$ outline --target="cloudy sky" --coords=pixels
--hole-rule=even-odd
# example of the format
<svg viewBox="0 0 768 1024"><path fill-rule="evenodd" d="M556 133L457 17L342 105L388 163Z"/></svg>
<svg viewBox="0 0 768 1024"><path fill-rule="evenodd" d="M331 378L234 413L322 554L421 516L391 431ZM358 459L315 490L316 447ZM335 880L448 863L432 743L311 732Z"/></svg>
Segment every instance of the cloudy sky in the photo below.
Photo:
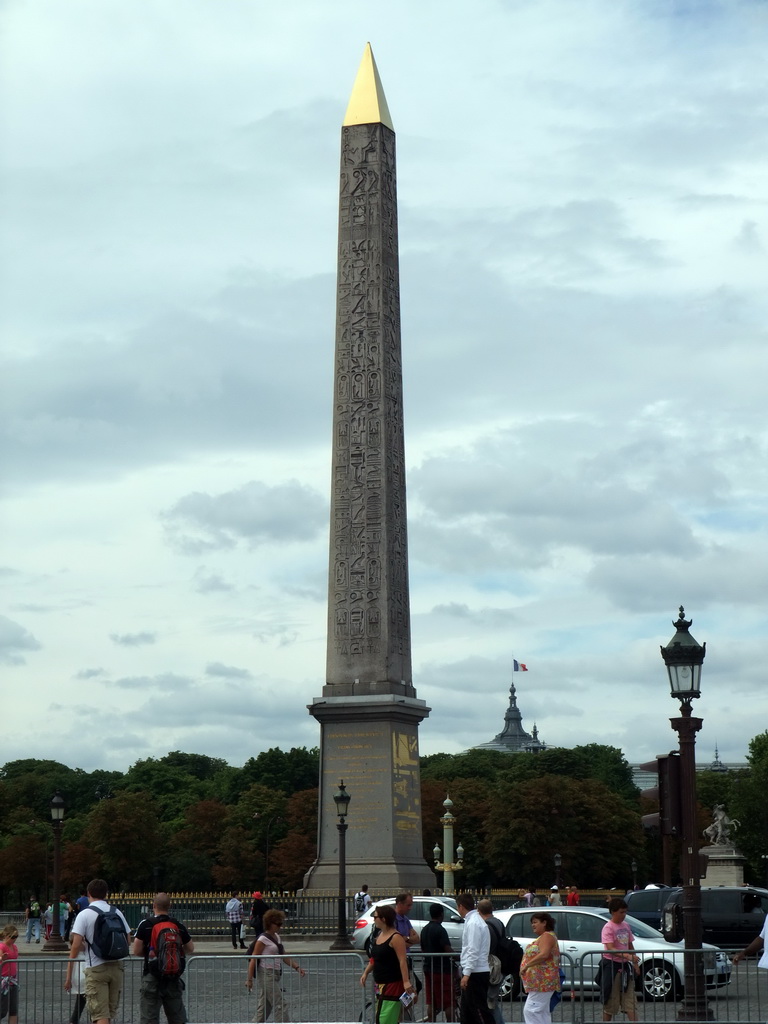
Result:
<svg viewBox="0 0 768 1024"><path fill-rule="evenodd" d="M750 738L768 727L765 677L768 477L766 452L768 169L765 0L288 0L66 0L3 0L0 63L4 216L2 248L3 475L0 641L3 759L49 756L83 768L118 767L176 748L222 757L236 765L269 746L316 745L320 732L305 708L323 685L340 124L366 40L373 46L397 133L415 686L433 710L420 730L422 753L456 752L491 738L501 729L514 657L530 667L515 677L524 723L549 744L612 743L637 762L675 746L668 719L676 713L659 653L682 602L706 648L699 759L742 760Z"/></svg>

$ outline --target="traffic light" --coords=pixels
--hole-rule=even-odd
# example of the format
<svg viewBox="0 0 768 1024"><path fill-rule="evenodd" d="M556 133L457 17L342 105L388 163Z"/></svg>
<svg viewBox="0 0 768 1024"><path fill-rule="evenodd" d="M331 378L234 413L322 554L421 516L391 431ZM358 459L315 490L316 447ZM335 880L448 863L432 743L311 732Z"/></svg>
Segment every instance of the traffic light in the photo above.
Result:
<svg viewBox="0 0 768 1024"><path fill-rule="evenodd" d="M649 831L659 832L664 836L673 836L681 834L680 789L680 757L678 752L674 751L666 755L660 755L655 760L639 766L641 770L655 773L658 777L658 786L640 791L641 799L658 802L659 811L641 816L643 828Z"/></svg>

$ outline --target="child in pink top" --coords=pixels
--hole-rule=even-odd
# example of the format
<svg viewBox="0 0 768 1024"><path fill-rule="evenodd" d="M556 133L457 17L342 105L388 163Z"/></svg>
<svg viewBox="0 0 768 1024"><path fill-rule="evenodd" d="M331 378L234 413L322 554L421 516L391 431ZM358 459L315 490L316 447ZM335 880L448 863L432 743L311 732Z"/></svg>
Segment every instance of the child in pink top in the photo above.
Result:
<svg viewBox="0 0 768 1024"><path fill-rule="evenodd" d="M0 933L0 996L0 1021L9 1013L9 1024L18 1024L18 949L15 943L18 936L18 929L13 925L7 925Z"/></svg>

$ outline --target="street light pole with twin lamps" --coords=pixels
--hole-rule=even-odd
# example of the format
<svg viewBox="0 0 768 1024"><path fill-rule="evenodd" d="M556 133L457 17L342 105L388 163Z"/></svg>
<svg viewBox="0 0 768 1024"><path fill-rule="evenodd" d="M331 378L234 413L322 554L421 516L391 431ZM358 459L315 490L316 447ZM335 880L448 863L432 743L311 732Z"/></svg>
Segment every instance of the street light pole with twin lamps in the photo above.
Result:
<svg viewBox="0 0 768 1024"><path fill-rule="evenodd" d="M454 863L454 832L455 818L449 809L454 805L448 795L443 803L446 813L439 819L443 825L443 842L445 854L445 861L441 863L441 849L437 843L433 849L433 855L435 859L435 869L443 872L443 893L450 893L455 891L455 885L454 872L463 869L464 849L460 843L456 848L456 859Z"/></svg>

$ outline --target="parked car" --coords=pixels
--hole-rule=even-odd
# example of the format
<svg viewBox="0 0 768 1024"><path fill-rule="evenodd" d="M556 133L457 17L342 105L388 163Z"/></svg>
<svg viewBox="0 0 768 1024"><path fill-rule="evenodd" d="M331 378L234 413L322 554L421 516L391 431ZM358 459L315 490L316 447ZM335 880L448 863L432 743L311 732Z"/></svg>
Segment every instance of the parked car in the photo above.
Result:
<svg viewBox="0 0 768 1024"><path fill-rule="evenodd" d="M724 947L743 947L761 931L768 908L768 889L749 886L723 886L719 887L702 887L701 894L703 940ZM683 889L667 887L634 891L627 894L626 899L630 914L654 928L661 928L663 912L668 903L681 903Z"/></svg>
<svg viewBox="0 0 768 1024"><path fill-rule="evenodd" d="M540 907L553 917L561 953L567 955L562 964L566 975L564 987L597 989L594 978L598 968L603 947L601 939L602 928L610 916L606 908L572 907ZM679 999L684 987L683 943L668 943L661 933L633 917L627 916L626 920L636 938L635 946L641 962L641 968L637 991L642 998L655 1001ZM495 916L504 923L508 935L517 940L524 948L535 938L530 922L532 908L495 911ZM729 984L731 967L728 957L714 946L708 945L704 954L704 971L706 984L709 988ZM503 982L505 994L511 990L511 978ZM581 968L578 961L587 954L595 954L585 958Z"/></svg>
<svg viewBox="0 0 768 1024"><path fill-rule="evenodd" d="M429 908L434 902L444 905L444 918L443 923L453 948L458 952L461 948L463 921L457 910L456 902L453 898L444 896L413 896L414 902L408 915L416 932L420 934L423 927L430 919ZM356 921L352 938L353 949L363 950L373 928L372 913L376 906L387 904L394 905L394 898L387 898L371 905L366 913L360 916Z"/></svg>

